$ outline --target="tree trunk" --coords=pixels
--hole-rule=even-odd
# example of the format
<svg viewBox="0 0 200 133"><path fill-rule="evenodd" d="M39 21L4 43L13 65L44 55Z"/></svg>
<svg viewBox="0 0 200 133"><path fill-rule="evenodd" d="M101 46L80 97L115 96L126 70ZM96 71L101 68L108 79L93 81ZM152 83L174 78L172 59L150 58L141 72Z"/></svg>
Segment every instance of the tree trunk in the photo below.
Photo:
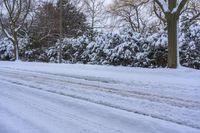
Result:
<svg viewBox="0 0 200 133"><path fill-rule="evenodd" d="M13 38L14 40L13 41L14 49L15 61L18 61L19 59L19 49L18 42L17 33L14 29L13 31L14 33L13 34Z"/></svg>
<svg viewBox="0 0 200 133"><path fill-rule="evenodd" d="M20 60L19 57L19 47L17 42L16 47L16 61Z"/></svg>
<svg viewBox="0 0 200 133"><path fill-rule="evenodd" d="M91 24L92 22L91 26L92 30L91 28L92 32L91 30L92 34L91 32L91 38L93 42L94 40L94 33L95 19L95 1L93 1L92 4L92 18L91 22L92 20Z"/></svg>
<svg viewBox="0 0 200 133"><path fill-rule="evenodd" d="M14 60L17 61L19 60L19 47L17 42L15 41L13 41L14 51Z"/></svg>
<svg viewBox="0 0 200 133"><path fill-rule="evenodd" d="M62 45L63 31L63 0L60 0L60 15L59 13L60 17L59 26L60 33L59 46L59 54L58 52L59 56L58 54L59 58L59 63L62 63Z"/></svg>
<svg viewBox="0 0 200 133"><path fill-rule="evenodd" d="M177 68L177 25L178 27L177 22L177 17L176 13L170 13L167 18L167 20L168 28L167 26L168 32L168 67L171 68ZM176 6L176 2L178 1L174 0L169 0L169 8L171 12Z"/></svg>
<svg viewBox="0 0 200 133"><path fill-rule="evenodd" d="M138 32L140 33L141 32L140 29L140 23L139 14L138 7L135 7L136 15L137 20L137 24Z"/></svg>
<svg viewBox="0 0 200 133"><path fill-rule="evenodd" d="M171 68L177 68L177 22L175 18L173 17L174 15L171 17L173 18L169 20L168 23L168 67Z"/></svg>

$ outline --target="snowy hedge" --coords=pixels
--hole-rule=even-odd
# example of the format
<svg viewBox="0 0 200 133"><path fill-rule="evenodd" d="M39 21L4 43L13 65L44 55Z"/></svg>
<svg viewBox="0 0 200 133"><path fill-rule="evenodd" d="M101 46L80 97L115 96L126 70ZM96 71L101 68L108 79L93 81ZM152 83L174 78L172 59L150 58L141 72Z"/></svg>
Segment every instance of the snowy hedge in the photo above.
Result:
<svg viewBox="0 0 200 133"><path fill-rule="evenodd" d="M13 51L13 46L11 41L10 41L6 38L2 38L0 41L0 60L12 60L14 56Z"/></svg>
<svg viewBox="0 0 200 133"><path fill-rule="evenodd" d="M167 36L166 32L155 33L144 36L138 33L130 33L132 32L127 33L123 32L118 34L100 34L95 37L94 41L90 41L90 39L85 36L74 39L70 38L65 38L63 42L63 61L73 63L79 63L100 64L121 65L125 66L142 67L148 67L152 68L159 67L167 67ZM193 68L200 69L200 26L197 28L192 27L185 33L181 33L179 39L180 63L184 66ZM57 54L56 47L52 47L46 51L48 56L49 61L53 62L57 62Z"/></svg>
<svg viewBox="0 0 200 133"><path fill-rule="evenodd" d="M193 25L188 28L186 32L182 33L181 47L180 54L180 61L183 66L185 66L200 69L200 26L198 25Z"/></svg>
<svg viewBox="0 0 200 133"><path fill-rule="evenodd" d="M63 48L62 46L63 54L63 62L93 64L101 64L118 65L138 67L148 67L152 68L159 67L167 67L167 34L163 31L159 33L150 34L142 35L138 33L128 32L123 31L117 34L109 33L106 34L100 33L94 37L93 42L88 36L83 36L76 38L65 38L63 41ZM186 30L181 32L179 37L180 63L185 66L193 68L200 69L200 25L193 25ZM30 44L20 49L20 54L22 58L28 61L38 61L53 62L57 62L57 51L58 43L54 46L47 48L43 48L41 49L37 48L33 49ZM12 59L11 45L6 44L5 40L0 40L0 60L8 60Z"/></svg>

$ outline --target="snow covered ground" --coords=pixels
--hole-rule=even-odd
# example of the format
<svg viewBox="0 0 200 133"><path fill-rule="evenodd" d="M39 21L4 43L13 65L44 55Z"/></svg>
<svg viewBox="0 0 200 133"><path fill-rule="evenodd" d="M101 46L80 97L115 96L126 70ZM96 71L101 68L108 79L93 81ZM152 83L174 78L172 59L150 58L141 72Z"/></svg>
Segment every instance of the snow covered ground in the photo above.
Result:
<svg viewBox="0 0 200 133"><path fill-rule="evenodd" d="M149 69L122 67L73 64L58 64L36 63L12 62L0 62L0 133L91 133L178 133L200 133L200 71L186 68L181 68L176 70L166 69Z"/></svg>

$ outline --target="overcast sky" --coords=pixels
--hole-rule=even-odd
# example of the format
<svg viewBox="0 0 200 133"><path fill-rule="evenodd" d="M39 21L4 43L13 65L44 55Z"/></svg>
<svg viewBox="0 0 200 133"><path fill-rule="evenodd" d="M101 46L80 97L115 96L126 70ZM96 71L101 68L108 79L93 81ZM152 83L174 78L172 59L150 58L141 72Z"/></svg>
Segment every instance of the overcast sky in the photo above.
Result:
<svg viewBox="0 0 200 133"><path fill-rule="evenodd" d="M111 0L105 0L105 2L107 5L111 3L113 1Z"/></svg>

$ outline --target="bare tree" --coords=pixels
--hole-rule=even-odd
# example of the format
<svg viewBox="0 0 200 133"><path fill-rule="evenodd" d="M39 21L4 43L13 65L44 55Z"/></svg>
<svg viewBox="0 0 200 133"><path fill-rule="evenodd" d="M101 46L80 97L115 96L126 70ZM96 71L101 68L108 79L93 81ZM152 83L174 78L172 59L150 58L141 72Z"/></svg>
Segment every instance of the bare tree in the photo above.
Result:
<svg viewBox="0 0 200 133"><path fill-rule="evenodd" d="M147 26L144 18L142 18L142 13L144 12L145 4L146 4L150 1L148 0L115 0L111 6L109 11L113 16L118 17L120 22L123 22L128 23L129 27L135 32L140 32L142 33L146 27Z"/></svg>
<svg viewBox="0 0 200 133"><path fill-rule="evenodd" d="M105 8L104 6L105 0L83 0L83 5L82 7L84 8L84 12L85 12L88 18L89 22L91 26L91 31L92 33L91 34L93 39L94 33L94 31L97 27L98 29L100 24L103 25L103 21L105 18L104 19L105 15L104 8Z"/></svg>
<svg viewBox="0 0 200 133"><path fill-rule="evenodd" d="M2 3L2 7L3 5L4 12L1 13L0 21L0 25L1 25L3 31L10 41L12 41L14 48L14 50L15 60L19 60L19 48L18 39L20 28L21 30L25 23L25 22L30 11L30 8L32 0L3 0ZM5 23L4 19L3 21L3 16L7 18L8 19L8 23Z"/></svg>
<svg viewBox="0 0 200 133"><path fill-rule="evenodd" d="M31 41L33 46L42 50L42 49L53 46L58 40L62 40L64 36L65 37L77 37L82 35L87 31L88 31L89 26L87 24L86 20L86 16L81 12L68 0L63 0L62 9L64 10L60 12L60 6L61 2L58 1L57 3L47 2L42 2L35 12L33 26L32 24L31 31ZM60 47L60 43L57 43L57 50L58 60L59 62Z"/></svg>
<svg viewBox="0 0 200 133"><path fill-rule="evenodd" d="M180 22L183 23L187 23L188 25L186 26L190 26L193 22L200 21L200 4L199 0L188 0L185 5L184 10L183 8L180 14L181 19ZM156 6L156 4L155 0L153 2L153 10L155 15L162 21L164 25L167 25L167 21L164 14L157 4Z"/></svg>
<svg viewBox="0 0 200 133"><path fill-rule="evenodd" d="M171 68L177 68L178 64L178 57L177 38L177 31L178 21L182 11L187 2L187 0L155 0L156 3L161 9L164 14L167 23L168 37L168 67Z"/></svg>
<svg viewBox="0 0 200 133"><path fill-rule="evenodd" d="M200 4L199 0L192 0L188 1L186 5L184 10L182 12L181 23L187 24L185 25L183 26L186 26L185 29L189 27L189 26L195 22L200 22Z"/></svg>
<svg viewBox="0 0 200 133"><path fill-rule="evenodd" d="M166 27L167 23L166 25L167 22L163 12L162 12L161 8L158 8L160 7L156 4L155 0L153 0L153 13L157 16L155 17L159 18L161 24L162 22Z"/></svg>

